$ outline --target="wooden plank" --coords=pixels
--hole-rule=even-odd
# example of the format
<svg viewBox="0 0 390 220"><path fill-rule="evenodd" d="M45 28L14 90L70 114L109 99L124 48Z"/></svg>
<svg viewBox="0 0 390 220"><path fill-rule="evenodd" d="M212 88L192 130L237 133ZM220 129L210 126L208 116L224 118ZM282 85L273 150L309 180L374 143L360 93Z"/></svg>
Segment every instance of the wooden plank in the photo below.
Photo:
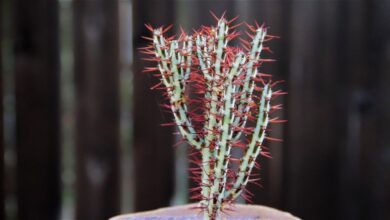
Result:
<svg viewBox="0 0 390 220"><path fill-rule="evenodd" d="M5 203L4 204L5 198L5 189L4 185L5 181L4 168L4 148L5 144L4 144L3 115L3 105L1 105L0 108L0 219L5 219L5 211L4 207ZM2 62L3 64L2 55L2 43L0 45L0 103L3 103L3 69ZM3 41L3 13L1 9L0 11L0 42L4 42ZM2 9L3 7L3 0L0 0L0 5Z"/></svg>
<svg viewBox="0 0 390 220"><path fill-rule="evenodd" d="M134 179L135 183L135 210L138 211L158 208L164 206L168 206L173 194L174 164L173 149L173 128L169 127L161 127L160 124L171 121L171 115L163 113L159 106L163 101L157 90L152 92L149 88L158 81L150 75L142 74L143 67L152 63L142 61L141 58L145 56L140 54L137 48L144 46L148 43L140 37L145 36L150 36L149 32L144 26L145 23L149 23L156 27L156 26L172 24L174 20L175 6L173 0L162 1L158 0L133 0L134 54L134 107L133 111L134 127L134 153L135 175Z"/></svg>
<svg viewBox="0 0 390 220"><path fill-rule="evenodd" d="M366 58L369 65L363 79L365 82L369 96L368 102L364 103L360 106L362 117L361 131L360 136L362 140L362 150L360 154L361 164L361 173L360 177L362 193L360 199L365 199L361 206L363 209L361 213L364 219L390 219L389 201L390 195L390 174L387 168L390 167L390 140L389 135L390 131L389 127L390 119L390 100L388 96L390 93L390 55L389 51L390 45L390 41L388 37L390 33L390 23L388 22L390 18L390 2L385 0L377 0L373 1L368 1L367 6L370 10L368 13L370 16L368 21L370 30L367 30L368 53Z"/></svg>
<svg viewBox="0 0 390 220"><path fill-rule="evenodd" d="M16 115L17 155L17 185L18 219L55 219L59 216L60 200L60 172L59 141L59 64L58 41L58 2L39 0L31 2L17 0L13 2L14 18L13 26L14 34L14 60L15 82Z"/></svg>
<svg viewBox="0 0 390 220"><path fill-rule="evenodd" d="M354 4L346 4L342 5L345 17L340 23L344 28L340 31L342 35L339 40L344 43L341 46L344 64L340 64L345 76L339 78L345 82L346 107L344 123L345 123L345 144L340 148L339 177L340 186L338 200L340 213L338 219L374 219L372 218L367 218L369 204L365 204L367 201L367 189L365 189L364 171L367 166L369 161L364 149L372 145L375 131L373 121L373 95L371 87L373 86L373 80L369 80L370 76L369 66L370 48L370 41L368 40L371 27L370 20L370 12L371 8L367 1L355 1Z"/></svg>
<svg viewBox="0 0 390 220"><path fill-rule="evenodd" d="M118 0L95 1L85 0L75 0L74 5L74 40L76 104L76 166L77 170L76 193L76 219L106 219L120 212L120 197L119 120L119 78Z"/></svg>

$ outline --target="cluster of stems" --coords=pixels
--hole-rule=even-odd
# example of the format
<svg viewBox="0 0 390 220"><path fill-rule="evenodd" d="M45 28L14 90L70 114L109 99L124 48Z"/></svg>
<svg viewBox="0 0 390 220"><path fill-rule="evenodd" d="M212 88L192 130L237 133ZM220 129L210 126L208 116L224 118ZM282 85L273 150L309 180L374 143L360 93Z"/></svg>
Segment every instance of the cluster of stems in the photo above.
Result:
<svg viewBox="0 0 390 220"><path fill-rule="evenodd" d="M280 105L271 105L270 100L284 93L280 91L273 91L274 86L278 82L272 82L271 75L259 72L259 68L265 63L274 60L262 58L262 52L270 49L263 44L275 37L267 35L265 26L247 25L246 37L241 37L239 32L233 27L229 27L235 19L229 21L223 16L217 19L217 26L203 26L190 36L182 30L178 38L164 36L170 27L153 28L149 25L145 25L152 33L152 37L145 37L152 42L148 46L140 49L149 56L145 60L154 61L158 65L145 68L145 72L152 72L161 81L151 89L162 89L169 104L162 104L173 113L173 122L167 125L176 125L182 137L192 148L191 161L197 164L197 168L191 168L194 179L198 182L199 186L193 189L193 197L200 200L200 206L204 212L204 219L219 219L222 211L240 195L245 199L249 199L251 194L245 188L248 183L258 181L251 171L258 166L256 159L259 155L270 157L269 153L263 144L265 140L278 140L267 136L269 124L283 122L277 118L270 118L269 114L273 111L280 109ZM241 42L241 47L230 46L228 42L238 38ZM238 155L233 154L233 149L237 149Z"/></svg>

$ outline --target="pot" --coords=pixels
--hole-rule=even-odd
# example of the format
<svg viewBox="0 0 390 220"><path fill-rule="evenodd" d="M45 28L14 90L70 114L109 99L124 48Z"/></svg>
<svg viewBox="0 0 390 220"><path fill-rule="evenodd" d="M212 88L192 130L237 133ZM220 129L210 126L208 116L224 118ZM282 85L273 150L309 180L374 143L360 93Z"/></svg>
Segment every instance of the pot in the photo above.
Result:
<svg viewBox="0 0 390 220"><path fill-rule="evenodd" d="M111 218L110 220L202 220L202 215L201 210L197 208L197 204L190 204L186 205L162 208L155 210L131 214L121 215ZM287 212L285 212L272 208L264 206L258 205L245 205L237 204L230 207L230 209L221 214L221 220L300 220L296 217Z"/></svg>

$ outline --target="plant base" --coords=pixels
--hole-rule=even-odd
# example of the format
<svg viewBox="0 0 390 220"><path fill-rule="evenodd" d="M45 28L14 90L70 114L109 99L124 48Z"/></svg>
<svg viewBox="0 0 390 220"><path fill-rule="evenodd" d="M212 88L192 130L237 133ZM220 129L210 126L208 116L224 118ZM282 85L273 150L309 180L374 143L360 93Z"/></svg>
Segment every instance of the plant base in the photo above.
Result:
<svg viewBox="0 0 390 220"><path fill-rule="evenodd" d="M188 205L184 205L165 208L150 211L131 214L121 215L111 218L110 220L202 220L202 214L198 208L197 209L197 204L190 204ZM298 220L300 219L294 216L289 213L285 212L272 208L264 206L256 205L244 205L238 204L231 207L231 210L225 211L222 215L222 220L290 220Z"/></svg>

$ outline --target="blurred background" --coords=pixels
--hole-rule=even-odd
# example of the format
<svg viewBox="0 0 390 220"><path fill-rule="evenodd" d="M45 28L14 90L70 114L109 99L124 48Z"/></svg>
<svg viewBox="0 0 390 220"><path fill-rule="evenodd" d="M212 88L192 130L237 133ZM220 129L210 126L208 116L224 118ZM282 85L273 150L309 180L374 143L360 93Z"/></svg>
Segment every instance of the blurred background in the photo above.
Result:
<svg viewBox="0 0 390 220"><path fill-rule="evenodd" d="M148 89L157 80L140 72L145 64L137 49L148 43L140 37L149 35L143 23L150 23L155 26L174 24L173 34L181 26L189 32L200 25L214 23L210 10L219 15L226 11L229 18L240 16L239 21L266 23L269 28L268 33L282 37L270 43L273 53L266 56L277 59L276 63L268 64L263 71L273 74L275 79L286 79L280 87L290 93L277 101L284 104L284 110L278 113L281 118L289 119L287 123L273 127L273 136L285 139L283 143L269 143L273 159L260 158L263 187L249 186L254 195L253 203L266 205L288 211L304 219L390 219L390 1L384 0L141 0L0 0L0 72L1 130L0 135L1 167L0 219L65 219L100 220L121 213L146 210L189 202L188 190L194 183L188 180L187 172L186 145L172 147L178 140L172 134L174 128L161 127L160 124L171 120L171 116L163 112L158 105L162 100L160 95Z"/></svg>

